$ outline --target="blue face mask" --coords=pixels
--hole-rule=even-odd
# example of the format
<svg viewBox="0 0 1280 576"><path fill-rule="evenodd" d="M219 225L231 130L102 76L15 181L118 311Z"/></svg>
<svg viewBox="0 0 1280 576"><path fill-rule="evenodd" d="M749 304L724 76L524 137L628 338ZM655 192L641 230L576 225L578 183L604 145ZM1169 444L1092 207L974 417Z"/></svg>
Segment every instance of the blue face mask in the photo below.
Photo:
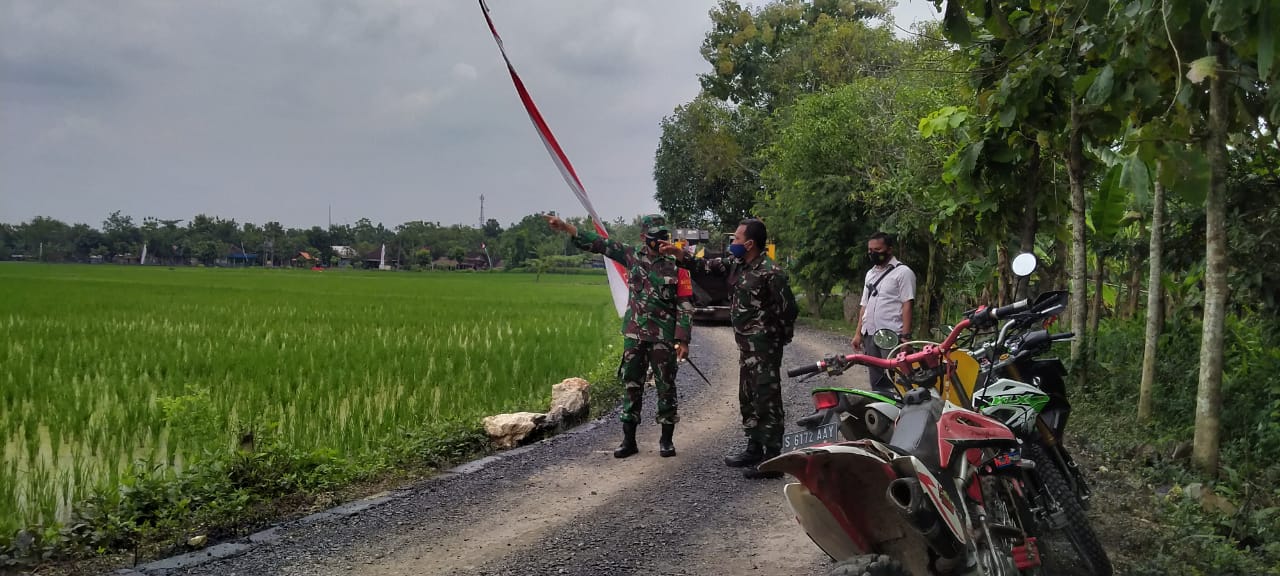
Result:
<svg viewBox="0 0 1280 576"><path fill-rule="evenodd" d="M735 257L739 259L745 258L748 251L744 244L735 244L730 244L729 249L730 253Z"/></svg>

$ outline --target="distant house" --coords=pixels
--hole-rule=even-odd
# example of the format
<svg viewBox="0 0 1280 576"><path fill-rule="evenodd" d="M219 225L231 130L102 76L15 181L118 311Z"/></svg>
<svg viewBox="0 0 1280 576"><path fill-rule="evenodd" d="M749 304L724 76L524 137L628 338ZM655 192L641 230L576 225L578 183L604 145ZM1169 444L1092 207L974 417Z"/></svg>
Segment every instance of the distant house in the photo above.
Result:
<svg viewBox="0 0 1280 576"><path fill-rule="evenodd" d="M458 269L468 269L481 270L488 269L489 263L486 257L482 255L478 256L468 256L458 263Z"/></svg>
<svg viewBox="0 0 1280 576"><path fill-rule="evenodd" d="M293 266L312 267L319 263L319 259L306 251L300 251L291 259L291 263Z"/></svg>
<svg viewBox="0 0 1280 576"><path fill-rule="evenodd" d="M230 252L226 258L229 265L234 266L245 266L250 265L256 262L258 257L257 253L251 253L244 251L240 246L232 246Z"/></svg>
<svg viewBox="0 0 1280 576"><path fill-rule="evenodd" d="M350 265L361 258L360 254L351 246L330 246L333 253L338 259L337 267L345 267Z"/></svg>
<svg viewBox="0 0 1280 576"><path fill-rule="evenodd" d="M387 250L385 245L381 245L363 256L364 265L366 269L391 269L399 267L399 261L395 254L395 250Z"/></svg>
<svg viewBox="0 0 1280 576"><path fill-rule="evenodd" d="M459 262L449 258L442 257L434 260L433 264L433 268L438 269L453 270L459 268Z"/></svg>

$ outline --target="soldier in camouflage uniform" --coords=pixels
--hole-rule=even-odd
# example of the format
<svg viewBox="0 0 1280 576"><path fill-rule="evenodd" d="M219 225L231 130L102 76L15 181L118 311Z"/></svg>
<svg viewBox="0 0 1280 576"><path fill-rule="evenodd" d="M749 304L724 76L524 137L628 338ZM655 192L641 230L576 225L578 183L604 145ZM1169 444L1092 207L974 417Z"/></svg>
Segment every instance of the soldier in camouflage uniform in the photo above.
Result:
<svg viewBox="0 0 1280 576"><path fill-rule="evenodd" d="M740 355L739 401L743 424L748 443L744 452L724 459L727 466L748 468L743 473L748 478L781 478L781 472L761 472L755 467L761 462L778 455L782 444L784 421L780 371L784 344L790 343L798 310L786 275L765 253L768 232L759 219L746 219L737 227L730 250L734 257L712 259L690 258L678 247L668 244L663 245L663 252L678 257L679 266L703 274L727 276L731 287L731 318Z"/></svg>
<svg viewBox="0 0 1280 576"><path fill-rule="evenodd" d="M658 252L659 243L671 237L661 215L642 216L642 248L601 237L592 230L582 230L553 216L546 217L553 230L568 232L577 248L603 255L623 265L627 271L629 302L623 321L624 347L618 375L626 388L620 420L623 424L624 440L614 452L615 457L624 458L639 452L634 436L641 417L644 384L648 369L652 366L657 392L657 421L662 427L658 453L663 457L675 456L675 449L672 439L675 424L679 421L676 379L678 361L687 356L692 324L692 290L688 283L688 272L677 268L675 259Z"/></svg>

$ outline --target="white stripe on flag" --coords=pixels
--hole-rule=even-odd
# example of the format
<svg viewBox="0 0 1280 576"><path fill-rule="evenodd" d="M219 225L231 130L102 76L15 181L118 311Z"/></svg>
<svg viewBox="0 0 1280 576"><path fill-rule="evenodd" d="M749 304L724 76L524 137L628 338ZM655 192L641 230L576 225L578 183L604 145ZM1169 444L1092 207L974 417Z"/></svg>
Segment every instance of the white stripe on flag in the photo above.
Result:
<svg viewBox="0 0 1280 576"><path fill-rule="evenodd" d="M563 178L590 216L597 233L606 239L608 235L571 163L559 145L549 127L541 115L507 55L502 41L489 15L489 9L483 0L478 1L493 37L507 66L514 85L535 129L556 166L560 171ZM611 293L617 313L621 316L625 313L628 302L628 292L626 284L626 270L618 262L607 262L606 269Z"/></svg>

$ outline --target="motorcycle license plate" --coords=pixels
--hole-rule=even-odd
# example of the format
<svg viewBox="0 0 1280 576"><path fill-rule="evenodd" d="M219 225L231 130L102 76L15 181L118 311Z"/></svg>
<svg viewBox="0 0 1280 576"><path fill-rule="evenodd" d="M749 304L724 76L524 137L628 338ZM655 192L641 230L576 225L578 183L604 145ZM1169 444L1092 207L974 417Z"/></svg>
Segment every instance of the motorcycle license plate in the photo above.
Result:
<svg viewBox="0 0 1280 576"><path fill-rule="evenodd" d="M839 422L834 422L818 427L785 434L783 440L782 452L787 452L819 444L837 443L839 435Z"/></svg>

